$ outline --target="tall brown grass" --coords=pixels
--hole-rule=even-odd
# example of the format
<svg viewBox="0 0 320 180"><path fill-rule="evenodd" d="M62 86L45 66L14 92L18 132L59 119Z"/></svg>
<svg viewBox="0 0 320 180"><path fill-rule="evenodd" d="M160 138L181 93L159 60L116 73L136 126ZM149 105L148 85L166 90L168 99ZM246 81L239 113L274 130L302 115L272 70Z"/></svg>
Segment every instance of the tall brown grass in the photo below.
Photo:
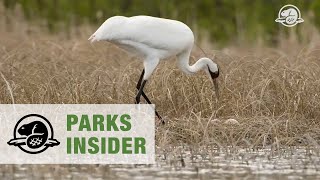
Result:
<svg viewBox="0 0 320 180"><path fill-rule="evenodd" d="M159 146L163 147L169 144L177 144L184 143L200 145L236 146L241 145L252 147L271 145L307 145L318 146L320 138L320 42L314 41L302 44L297 41L287 40L283 37L281 46L272 48L263 46L255 47L231 47L220 50L205 49L207 55L220 65L222 72L219 78L220 90L220 98L217 102L211 81L204 72L193 76L188 76L179 71L175 64L174 58L161 62L146 86L145 91L160 113L168 123L164 126L157 125L156 139ZM143 68L140 59L127 55L123 50L105 42L92 45L86 40L93 31L93 27L79 27L74 29L74 35L68 37L62 34L49 35L40 28L24 23L12 21L9 28L3 21L0 36L0 103L100 103L104 104L123 103L133 103L136 92L136 83ZM191 58L191 63L205 55L196 45ZM239 123L225 123L230 118L235 119Z"/></svg>

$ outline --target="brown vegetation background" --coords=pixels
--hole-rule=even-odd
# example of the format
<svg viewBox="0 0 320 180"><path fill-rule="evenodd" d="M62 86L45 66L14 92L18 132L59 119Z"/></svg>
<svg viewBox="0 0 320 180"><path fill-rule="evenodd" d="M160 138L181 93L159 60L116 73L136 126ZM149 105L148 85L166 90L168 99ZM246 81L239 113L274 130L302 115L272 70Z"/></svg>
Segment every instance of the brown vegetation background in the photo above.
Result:
<svg viewBox="0 0 320 180"><path fill-rule="evenodd" d="M310 28L304 28L306 43L300 43L294 35L281 37L279 45L272 47L268 47L262 44L232 46L216 49L214 44L210 41L200 43L195 47L189 63L193 63L199 58L205 56L212 58L223 69L219 78L220 90L220 98L217 102L211 80L203 73L199 73L193 76L184 75L175 65L175 58L161 62L146 86L145 91L167 122L166 126L157 125L156 141L159 146L163 147L169 144L179 144L184 143L200 145L236 146L241 145L252 147L271 145L279 146L284 145L307 145L318 146L320 135L320 44L319 33L310 24ZM134 98L136 94L136 84L143 67L140 59L129 55L115 46L106 42L91 44L86 40L97 27L83 25L72 29L69 35L62 33L51 34L31 22L27 23L18 13L9 26L5 23L5 19L1 19L0 38L0 103L32 104L47 103L84 104L88 103L111 104L134 103Z"/></svg>

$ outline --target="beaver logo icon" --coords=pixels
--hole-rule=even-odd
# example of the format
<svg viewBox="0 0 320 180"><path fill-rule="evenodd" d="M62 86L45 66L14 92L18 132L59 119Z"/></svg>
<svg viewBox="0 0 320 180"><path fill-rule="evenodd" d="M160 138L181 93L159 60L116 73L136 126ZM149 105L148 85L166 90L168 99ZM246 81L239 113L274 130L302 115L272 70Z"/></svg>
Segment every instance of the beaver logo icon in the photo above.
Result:
<svg viewBox="0 0 320 180"><path fill-rule="evenodd" d="M301 14L300 11L296 6L289 4L284 6L280 9L280 10L278 14L278 18L274 21L280 23L285 26L288 27L292 27L300 23L304 22L305 21L301 18Z"/></svg>
<svg viewBox="0 0 320 180"><path fill-rule="evenodd" d="M48 120L44 117L38 114L30 114L21 118L17 123L14 129L14 138L9 141L8 144L11 145L17 146L23 151L27 153L34 154L40 153L44 151L49 147L57 146L61 143L52 137L54 134L52 126Z"/></svg>

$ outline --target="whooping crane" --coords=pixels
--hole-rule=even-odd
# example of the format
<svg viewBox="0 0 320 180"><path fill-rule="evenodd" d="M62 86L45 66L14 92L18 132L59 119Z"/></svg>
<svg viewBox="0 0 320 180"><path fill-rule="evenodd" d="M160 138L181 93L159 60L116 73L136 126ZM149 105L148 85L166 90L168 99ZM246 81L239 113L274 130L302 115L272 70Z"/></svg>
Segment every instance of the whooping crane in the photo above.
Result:
<svg viewBox="0 0 320 180"><path fill-rule="evenodd" d="M174 20L160 18L147 16L135 16L131 17L115 16L106 20L88 40L92 42L99 41L108 41L134 54L143 58L143 62L144 68L136 87L138 90L135 103L139 105L141 94L150 105L151 102L144 92L143 89L148 79L149 78L161 59L165 59L172 56L177 56L179 69L188 74L193 74L201 70L205 70L209 74L213 81L217 98L218 98L218 86L216 78L219 76L219 70L218 65L208 58L200 58L194 65L190 66L189 63L190 54L194 44L194 36L192 31L188 26L181 22ZM164 121L156 110L155 112L158 118L164 123Z"/></svg>

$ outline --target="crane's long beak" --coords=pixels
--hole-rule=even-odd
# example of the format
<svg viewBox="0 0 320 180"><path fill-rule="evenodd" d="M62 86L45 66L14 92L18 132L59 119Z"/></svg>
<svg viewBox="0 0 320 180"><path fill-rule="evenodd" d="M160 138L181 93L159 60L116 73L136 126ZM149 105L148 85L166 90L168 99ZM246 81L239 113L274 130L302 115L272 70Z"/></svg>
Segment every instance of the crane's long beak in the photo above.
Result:
<svg viewBox="0 0 320 180"><path fill-rule="evenodd" d="M219 67L217 72L211 72L209 68L208 66L208 69L211 77L212 78L215 90L215 93L217 97L218 100L220 96L219 93L219 89L217 79L219 76Z"/></svg>
<svg viewBox="0 0 320 180"><path fill-rule="evenodd" d="M214 86L215 90L215 94L216 94L218 101L220 97L219 93L219 89L217 79L213 79Z"/></svg>

